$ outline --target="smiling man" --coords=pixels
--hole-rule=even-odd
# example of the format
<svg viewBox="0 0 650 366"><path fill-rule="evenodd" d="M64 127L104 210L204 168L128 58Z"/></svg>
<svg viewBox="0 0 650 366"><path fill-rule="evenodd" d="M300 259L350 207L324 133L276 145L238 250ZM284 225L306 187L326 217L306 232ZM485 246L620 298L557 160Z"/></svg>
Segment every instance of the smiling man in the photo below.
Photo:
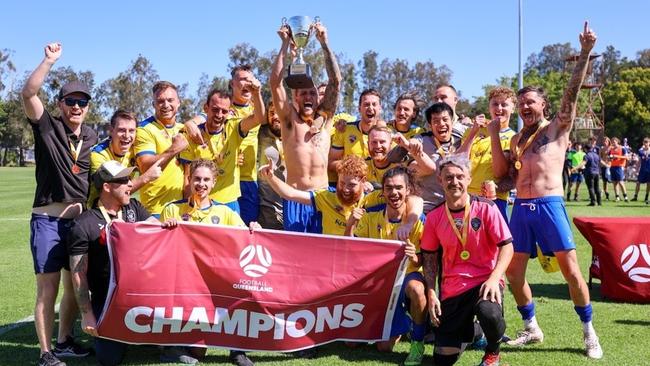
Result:
<svg viewBox="0 0 650 366"><path fill-rule="evenodd" d="M137 128L134 149L138 168L141 172L146 171L156 163L163 170L159 178L144 185L140 192L142 203L154 216L158 217L164 205L169 202L182 198L183 178L183 169L176 156L188 146L186 138L179 133L183 127L182 123L177 123L176 116L180 103L176 86L168 81L158 81L153 88L153 100L154 115L141 122Z"/></svg>
<svg viewBox="0 0 650 366"><path fill-rule="evenodd" d="M65 240L73 219L83 211L87 197L90 162L90 149L97 141L97 134L83 123L88 110L91 97L88 86L76 80L63 85L58 96L58 107L61 117L52 117L37 95L49 71L62 54L62 46L58 43L50 43L45 48L45 57L28 78L21 94L24 110L33 132L36 161L36 188L30 224L30 242L36 278L36 302L34 312L34 323L40 347L41 356L38 365L65 366L56 356L87 356L90 352L79 347L72 339L72 327L77 310L70 277ZM59 327L56 347L52 349L52 335L54 324L54 308L62 276L64 289L59 312Z"/></svg>
<svg viewBox="0 0 650 366"><path fill-rule="evenodd" d="M133 145L135 141L136 130L137 124L135 116L130 112L120 109L113 114L110 120L110 132L108 138L93 147L90 156L91 165L90 172L92 176L103 163L110 160L114 160L127 167L135 166L135 159L133 151ZM158 178L162 172L157 161L145 172L132 180L132 186L131 191L136 192L144 185ZM98 188L91 184L88 202L88 206L92 208L94 201L99 197Z"/></svg>
<svg viewBox="0 0 650 366"><path fill-rule="evenodd" d="M328 153L330 149L330 133L334 116L338 103L341 74L334 54L329 45L326 27L317 22L314 26L315 35L322 48L328 80L323 97L319 99L317 87L292 90L293 104L289 99L282 83L282 76L284 72L284 60L291 44L290 29L284 24L277 32L282 41L282 45L273 65L270 80L270 86L273 102L281 123L282 142L287 170L286 182L295 189L310 191L322 189L328 187ZM318 220L310 204L305 205L285 200L283 204L283 223L286 230L302 232L312 232L317 231Z"/></svg>
<svg viewBox="0 0 650 366"><path fill-rule="evenodd" d="M207 118L206 123L199 126L205 144L200 145L190 141L187 149L180 154L180 160L184 166L184 185L185 195L187 198L190 188L190 163L200 159L204 159L214 161L216 166L217 179L210 197L220 203L226 205L239 214L240 208L238 199L243 193L240 189L240 166L237 162L239 158L239 149L250 130L258 127L265 117L265 109L262 101L260 81L253 78L246 87L253 91L252 102L254 106L253 113L244 118L231 117L231 97L225 90L213 89L207 96L204 108Z"/></svg>
<svg viewBox="0 0 650 366"><path fill-rule="evenodd" d="M588 288L579 268L575 243L563 199L562 170L570 134L576 113L578 93L584 80L588 65L589 55L596 41L596 36L585 21L584 30L579 36L581 47L579 57L561 101L560 110L551 121L546 120L547 98L543 88L532 86L525 87L517 92L519 114L524 121L524 128L512 138L510 145L512 153L510 159L506 158L500 145L493 143L492 148L495 175L502 176L508 174L513 164L516 175L517 199L514 204L511 221L515 250L513 259L507 271L507 276L525 328L510 344L521 345L543 341L544 335L536 319L531 289L526 279L526 269L529 258L537 256L538 247L543 254L555 256L568 286L574 308L582 323L586 355L590 358L601 359L603 352L592 323L592 309ZM496 140L496 128L492 128L492 138Z"/></svg>
<svg viewBox="0 0 650 366"><path fill-rule="evenodd" d="M425 117L432 131L423 133L410 140L406 144L404 138L400 143L400 147L408 150L412 158L410 166L416 170L417 174L420 178L420 183L422 187L422 197L424 201L424 214L428 213L436 206L444 201L443 189L436 175L437 168L436 163L441 159L455 152L460 146L461 139L452 134L453 116L453 110L448 104L440 102L432 104L425 112Z"/></svg>

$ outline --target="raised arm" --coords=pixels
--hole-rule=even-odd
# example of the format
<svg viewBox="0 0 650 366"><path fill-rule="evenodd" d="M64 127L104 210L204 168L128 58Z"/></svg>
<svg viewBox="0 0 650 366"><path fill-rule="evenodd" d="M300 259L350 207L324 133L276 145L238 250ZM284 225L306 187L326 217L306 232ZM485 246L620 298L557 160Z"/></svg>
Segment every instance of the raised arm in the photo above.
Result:
<svg viewBox="0 0 650 366"><path fill-rule="evenodd" d="M596 35L588 26L588 22L585 20L584 31L579 36L581 47L579 58L574 69L568 85L563 94L560 110L557 116L557 122L560 129L567 131L571 129L574 118L575 119L578 94L584 80L588 66L590 53L596 41Z"/></svg>
<svg viewBox="0 0 650 366"><path fill-rule="evenodd" d="M45 57L28 78L22 90L21 94L23 103L23 107L26 115L30 121L35 122L40 119L44 112L44 107L42 102L37 95L44 82L45 79L51 68L60 57L62 53L62 47L60 43L51 43L45 46Z"/></svg>
<svg viewBox="0 0 650 366"><path fill-rule="evenodd" d="M324 115L327 120L331 120L335 113L338 105L340 85L342 79L339 67L335 55L329 47L326 28L320 23L316 23L314 26L316 38L319 40L324 54L325 66L328 77L328 81L323 99L320 104L318 109L319 113Z"/></svg>
<svg viewBox="0 0 650 366"><path fill-rule="evenodd" d="M254 109L254 113L247 117L242 120L240 125L242 132L247 132L254 128L258 126L265 120L266 114L265 107L262 99L261 90L261 84L259 80L253 77L249 82L249 87L252 92L252 100Z"/></svg>
<svg viewBox="0 0 650 366"><path fill-rule="evenodd" d="M500 122L497 117L488 124L488 132L490 136L492 159L492 165L494 176L497 178L502 178L508 174L510 162L510 153L504 152L502 147L499 134L500 128ZM510 149L514 149L515 137L512 137L510 144Z"/></svg>
<svg viewBox="0 0 650 366"><path fill-rule="evenodd" d="M291 121L289 119L291 115L291 106L288 100L286 92L282 83L283 79L282 77L284 70L284 60L287 55L287 51L290 45L290 36L288 27L283 24L277 32L282 41L281 47L273 64L270 79L270 88L272 96L273 104L279 117L282 122L290 125Z"/></svg>

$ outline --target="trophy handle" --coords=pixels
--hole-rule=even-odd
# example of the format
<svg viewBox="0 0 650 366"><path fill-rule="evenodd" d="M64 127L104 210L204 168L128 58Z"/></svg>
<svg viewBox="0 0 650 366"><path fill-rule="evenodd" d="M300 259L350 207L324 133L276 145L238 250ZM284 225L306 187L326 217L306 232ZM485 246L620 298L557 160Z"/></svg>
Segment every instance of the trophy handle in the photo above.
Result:
<svg viewBox="0 0 650 366"><path fill-rule="evenodd" d="M315 16L313 22L312 21L312 26L316 26L315 25L320 23L320 18L319 16Z"/></svg>
<svg viewBox="0 0 650 366"><path fill-rule="evenodd" d="M287 18L285 17L283 17L281 21L281 26L285 26L289 25L287 23Z"/></svg>

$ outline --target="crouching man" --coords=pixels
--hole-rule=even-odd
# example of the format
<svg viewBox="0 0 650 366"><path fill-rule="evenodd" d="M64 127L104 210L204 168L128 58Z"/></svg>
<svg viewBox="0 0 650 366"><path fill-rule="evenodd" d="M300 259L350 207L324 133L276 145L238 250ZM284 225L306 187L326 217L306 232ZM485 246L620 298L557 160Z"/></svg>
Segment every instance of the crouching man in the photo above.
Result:
<svg viewBox="0 0 650 366"><path fill-rule="evenodd" d="M468 195L467 189L471 180L469 159L459 155L451 155L442 159L439 164L438 175L445 194L445 202L434 209L427 215L421 241L428 308L432 323L436 329L434 360L436 366L453 365L460 357L462 343L471 343L474 335L474 316L478 318L488 343L480 366L499 365L499 343L506 329L502 306L503 275L513 255L512 239L508 227L494 202ZM436 293L437 277L440 270L441 274L440 296Z"/></svg>

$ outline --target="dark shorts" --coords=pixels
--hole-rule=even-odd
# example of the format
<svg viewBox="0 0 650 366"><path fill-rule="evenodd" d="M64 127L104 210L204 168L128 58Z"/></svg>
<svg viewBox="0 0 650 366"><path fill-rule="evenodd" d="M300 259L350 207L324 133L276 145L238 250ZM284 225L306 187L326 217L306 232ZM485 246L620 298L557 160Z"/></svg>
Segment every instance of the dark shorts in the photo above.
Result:
<svg viewBox="0 0 650 366"><path fill-rule="evenodd" d="M293 201L287 200L283 200L283 219L284 229L288 231L322 234L322 223L320 213L311 204L306 205Z"/></svg>
<svg viewBox="0 0 650 366"><path fill-rule="evenodd" d="M610 168L608 167L601 167L601 176L603 181L608 183L611 182L611 177Z"/></svg>
<svg viewBox="0 0 650 366"><path fill-rule="evenodd" d="M240 181L240 185L241 195L238 199L239 207L241 212L240 215L243 221L248 225L252 221L256 221L259 214L259 204L258 183L255 181Z"/></svg>
<svg viewBox="0 0 650 366"><path fill-rule="evenodd" d="M30 225L30 242L35 274L59 272L62 268L69 271L69 258L65 241L72 223L73 219L67 219L57 218L45 215L32 214Z"/></svg>
<svg viewBox="0 0 650 366"><path fill-rule="evenodd" d="M537 254L537 244L543 253L548 254L575 249L575 244L563 198L558 196L548 196L534 199L516 199L513 208L510 225L513 241L514 251L518 253L529 253L531 258L535 258Z"/></svg>
<svg viewBox="0 0 650 366"><path fill-rule="evenodd" d="M572 173L570 176L570 182L573 183L582 183L584 180L582 173Z"/></svg>
<svg viewBox="0 0 650 366"><path fill-rule="evenodd" d="M640 170L639 173L638 178L638 182L641 183L650 183L650 171L646 170Z"/></svg>
<svg viewBox="0 0 650 366"><path fill-rule="evenodd" d="M624 171L623 167L610 167L611 181L614 182L618 182L625 181L625 178Z"/></svg>
<svg viewBox="0 0 650 366"><path fill-rule="evenodd" d="M398 299L398 304L396 308L391 326L391 332L390 336L393 337L408 333L411 329L411 319L408 313L410 302L408 298L406 297L405 288L408 282L412 280L421 281L424 285L425 281L421 272L411 272L405 276L404 280L401 287Z"/></svg>
<svg viewBox="0 0 650 366"><path fill-rule="evenodd" d="M449 347L460 348L463 343L471 343L474 338L474 321L475 317L478 312L478 305L480 301L487 301L480 299L480 286L477 286L456 296L445 299L441 302L441 310L440 325L434 329L435 333L435 343L436 347Z"/></svg>
<svg viewBox="0 0 650 366"><path fill-rule="evenodd" d="M507 214L507 210L508 202L505 200L497 198L494 202L499 210L499 211L507 224L509 221Z"/></svg>

